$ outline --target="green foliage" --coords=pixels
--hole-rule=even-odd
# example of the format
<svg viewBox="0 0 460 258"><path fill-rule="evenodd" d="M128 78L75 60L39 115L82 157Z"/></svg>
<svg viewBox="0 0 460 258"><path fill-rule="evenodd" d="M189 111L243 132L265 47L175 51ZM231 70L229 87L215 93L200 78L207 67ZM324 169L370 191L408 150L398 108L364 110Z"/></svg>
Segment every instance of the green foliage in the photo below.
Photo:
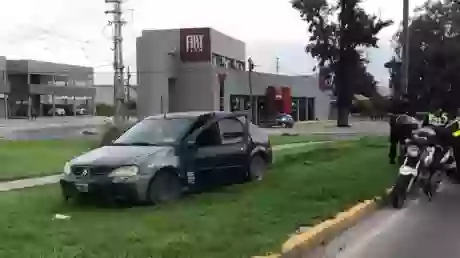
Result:
<svg viewBox="0 0 460 258"><path fill-rule="evenodd" d="M420 107L431 105L449 104L458 107L456 102L460 96L460 86L458 82L460 78L460 33L460 2L452 0L436 1L428 1L423 5L417 8L409 26L410 41L409 50L409 92L412 98ZM400 55L402 47L402 33L400 30L395 36L395 51L397 55Z"/></svg>
<svg viewBox="0 0 460 258"><path fill-rule="evenodd" d="M114 114L114 107L112 105L104 104L96 104L96 115L99 116L113 116Z"/></svg>
<svg viewBox="0 0 460 258"><path fill-rule="evenodd" d="M393 21L387 20L383 20L376 16L366 13L364 9L360 6L360 0L339 0L335 1L319 0L292 0L291 2L294 9L299 11L302 19L308 23L308 30L311 35L306 50L311 56L317 60L319 67L329 69L332 75L335 92L337 96L337 105L339 109L338 125L347 125L348 111L351 106L352 98L354 93L362 93L369 96L375 91L375 82L373 76L367 72L365 66L368 61L364 58L362 48L371 47L378 47L377 43L378 39L377 34L384 28L391 25Z"/></svg>
<svg viewBox="0 0 460 258"><path fill-rule="evenodd" d="M119 126L115 125L111 120L103 125L101 137L99 144L99 147L106 146L110 144L118 138L125 132L131 128L135 123L130 122L126 122L123 124Z"/></svg>

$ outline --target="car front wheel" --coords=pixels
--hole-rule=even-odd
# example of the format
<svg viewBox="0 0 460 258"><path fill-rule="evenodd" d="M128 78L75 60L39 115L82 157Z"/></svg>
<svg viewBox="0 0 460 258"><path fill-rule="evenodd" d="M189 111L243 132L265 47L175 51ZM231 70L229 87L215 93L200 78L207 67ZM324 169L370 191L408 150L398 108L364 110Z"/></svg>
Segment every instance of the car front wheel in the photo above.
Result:
<svg viewBox="0 0 460 258"><path fill-rule="evenodd" d="M267 165L264 159L259 155L256 155L251 158L249 165L249 179L252 181L261 181L267 169Z"/></svg>
<svg viewBox="0 0 460 258"><path fill-rule="evenodd" d="M166 171L159 171L159 174L156 175L151 183L150 183L147 194L147 199L149 203L154 204L162 203L167 202L174 201L178 199L182 196L183 192L183 186L177 175L176 175L174 171L164 170Z"/></svg>

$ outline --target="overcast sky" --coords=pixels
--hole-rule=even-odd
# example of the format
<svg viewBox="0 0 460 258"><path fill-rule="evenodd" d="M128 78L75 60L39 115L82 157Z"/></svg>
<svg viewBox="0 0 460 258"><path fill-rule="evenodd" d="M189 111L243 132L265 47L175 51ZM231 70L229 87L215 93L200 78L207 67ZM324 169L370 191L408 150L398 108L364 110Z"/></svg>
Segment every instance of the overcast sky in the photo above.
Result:
<svg viewBox="0 0 460 258"><path fill-rule="evenodd" d="M247 55L252 57L258 65L257 71L274 72L276 56L280 57L281 72L288 74L310 74L315 63L303 50L307 41L306 24L300 20L298 12L292 9L288 0L193 0L127 0L124 5L125 19L128 23L124 29L125 42L124 53L127 65L135 66L135 39L143 29L161 29L187 27L211 27L229 35L245 41L247 45ZM105 15L104 11L111 7L103 0L0 0L0 54L12 59L23 58L93 66L99 72L96 76L97 83L110 83L111 76L108 72L111 68L111 28L106 26L110 17ZM387 72L382 65L393 54L389 42L402 18L402 0L366 0L364 6L369 11L394 20L396 24L381 33L380 49L369 51L371 62L369 69L383 85L387 84ZM411 0L411 9L416 6L422 4L425 0Z"/></svg>

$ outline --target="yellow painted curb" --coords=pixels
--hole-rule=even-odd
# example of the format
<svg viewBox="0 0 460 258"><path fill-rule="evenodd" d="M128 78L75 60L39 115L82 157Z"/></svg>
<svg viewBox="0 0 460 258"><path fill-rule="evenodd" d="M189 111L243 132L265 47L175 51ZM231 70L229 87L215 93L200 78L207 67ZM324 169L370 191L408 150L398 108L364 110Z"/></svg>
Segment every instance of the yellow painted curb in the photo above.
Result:
<svg viewBox="0 0 460 258"><path fill-rule="evenodd" d="M359 204L344 212L339 213L335 218L324 221L306 232L294 236L284 243L282 247L282 257L302 257L314 248L325 244L347 229L353 226L359 222L359 220L375 211L377 208L377 202L368 200Z"/></svg>
<svg viewBox="0 0 460 258"><path fill-rule="evenodd" d="M371 214L378 209L378 202L381 198L380 197L373 200L368 200L358 204L346 211L338 213L335 218L327 220L315 226L303 233L295 235L288 239L282 246L282 250L281 254L277 254L266 256L254 256L251 258L293 258L306 257L306 255L317 247L324 245L349 228L357 224L363 218ZM388 195L391 191L391 187L385 191Z"/></svg>

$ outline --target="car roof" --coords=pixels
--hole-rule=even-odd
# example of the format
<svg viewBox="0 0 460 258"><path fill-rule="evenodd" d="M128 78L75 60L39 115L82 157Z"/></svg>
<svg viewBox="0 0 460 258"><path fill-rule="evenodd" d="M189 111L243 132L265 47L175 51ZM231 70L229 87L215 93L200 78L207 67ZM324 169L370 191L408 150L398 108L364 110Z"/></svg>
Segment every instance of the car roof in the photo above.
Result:
<svg viewBox="0 0 460 258"><path fill-rule="evenodd" d="M147 119L162 119L167 118L165 119L184 118L197 118L201 116L208 115L213 116L217 118L231 116L229 115L234 115L235 113L224 111L190 111L188 112L174 112L151 116L146 118ZM246 116L248 114L242 113L241 114L242 116Z"/></svg>

